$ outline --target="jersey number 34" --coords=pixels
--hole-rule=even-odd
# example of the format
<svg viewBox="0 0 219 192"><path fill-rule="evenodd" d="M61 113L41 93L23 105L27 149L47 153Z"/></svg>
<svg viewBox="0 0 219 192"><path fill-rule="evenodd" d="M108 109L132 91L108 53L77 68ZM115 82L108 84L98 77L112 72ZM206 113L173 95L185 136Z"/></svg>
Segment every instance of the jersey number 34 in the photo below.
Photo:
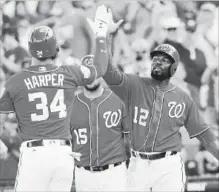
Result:
<svg viewBox="0 0 219 192"><path fill-rule="evenodd" d="M31 121L40 121L47 120L49 117L50 112L58 112L58 114L59 118L63 118L67 116L66 106L64 102L64 90L62 89L58 89L50 105L49 106L48 101L46 93L42 92L30 93L28 94L29 102L32 102L36 100L36 99L40 99L40 102L36 104L36 109L42 111L41 114L33 113L31 115Z"/></svg>

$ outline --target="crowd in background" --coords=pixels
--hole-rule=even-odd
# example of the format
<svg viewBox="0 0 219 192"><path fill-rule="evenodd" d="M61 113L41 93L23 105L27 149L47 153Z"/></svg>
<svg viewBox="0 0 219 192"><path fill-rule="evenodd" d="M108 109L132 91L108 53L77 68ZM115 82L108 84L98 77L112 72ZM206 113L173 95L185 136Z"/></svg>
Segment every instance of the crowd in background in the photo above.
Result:
<svg viewBox="0 0 219 192"><path fill-rule="evenodd" d="M77 13L89 18L93 18L97 4L103 4L109 6L112 10L115 22L124 19L124 23L114 39L113 46L113 64L126 73L131 73L146 76L150 76L150 59L149 54L151 50L161 43L167 43L173 45L179 52L181 60L177 71L172 81L189 93L199 107L202 114L206 121L212 125L216 133L218 133L219 119L218 86L219 60L218 50L219 22L219 1L160 1L158 0L120 1L34 1L0 1L0 90L6 80L12 75L18 72L29 65L31 60L28 50L28 32L35 26L43 24L48 25L54 29L60 48L59 57L56 62L60 65L63 63L70 64L77 62L93 48L85 44L86 49L79 47L83 44L79 34L75 33L73 29L79 27L80 23L76 17L73 25L71 19L66 21L65 17ZM210 155L199 144L197 140L190 141L182 128L182 138L184 146L184 154L185 161L189 170L194 168L194 164L188 164L195 160L197 169L197 173L193 171L187 171L188 174L203 174L207 172L202 166L204 161L200 161L200 159L211 159ZM10 114L7 121L4 126L5 129L3 138L11 145L18 147L20 142L16 132L12 131L11 127L17 126L15 116ZM212 165L209 172L219 173L218 165Z"/></svg>

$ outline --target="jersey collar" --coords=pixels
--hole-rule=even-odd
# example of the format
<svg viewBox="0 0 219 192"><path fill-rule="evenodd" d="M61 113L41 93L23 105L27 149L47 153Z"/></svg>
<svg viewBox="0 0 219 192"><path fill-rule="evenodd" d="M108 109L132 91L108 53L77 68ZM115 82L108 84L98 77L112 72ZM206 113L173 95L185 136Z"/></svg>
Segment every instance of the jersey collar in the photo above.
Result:
<svg viewBox="0 0 219 192"><path fill-rule="evenodd" d="M158 90L164 91L168 91L174 89L175 89L176 86L169 82L167 85L161 85L161 86L155 83L155 81L152 81L154 80L150 78L149 83L150 81L150 86Z"/></svg>
<svg viewBox="0 0 219 192"><path fill-rule="evenodd" d="M91 102L96 103L97 106L99 103L100 103L112 94L112 91L108 89L104 89L103 93L102 94L102 95L97 98L91 100L84 95L84 92L79 93L77 96L79 100L84 102L89 105Z"/></svg>
<svg viewBox="0 0 219 192"><path fill-rule="evenodd" d="M52 64L47 64L45 65L37 65L31 66L27 68L23 69L23 71L25 71L35 73L43 73L55 71L59 68L59 66Z"/></svg>

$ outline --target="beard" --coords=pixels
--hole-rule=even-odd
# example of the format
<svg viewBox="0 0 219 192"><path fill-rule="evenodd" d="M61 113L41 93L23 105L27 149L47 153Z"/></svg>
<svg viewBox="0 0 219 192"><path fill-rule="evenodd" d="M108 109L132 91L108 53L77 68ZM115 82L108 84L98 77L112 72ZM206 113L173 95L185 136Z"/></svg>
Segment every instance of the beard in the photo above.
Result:
<svg viewBox="0 0 219 192"><path fill-rule="evenodd" d="M151 72L151 77L156 80L161 81L165 80L170 78L170 76L168 71L164 71L164 70L161 72L157 72L156 70L152 69Z"/></svg>
<svg viewBox="0 0 219 192"><path fill-rule="evenodd" d="M100 87L100 83L96 84L95 85L91 87L88 85L85 86L85 88L87 91L94 92L95 91Z"/></svg>

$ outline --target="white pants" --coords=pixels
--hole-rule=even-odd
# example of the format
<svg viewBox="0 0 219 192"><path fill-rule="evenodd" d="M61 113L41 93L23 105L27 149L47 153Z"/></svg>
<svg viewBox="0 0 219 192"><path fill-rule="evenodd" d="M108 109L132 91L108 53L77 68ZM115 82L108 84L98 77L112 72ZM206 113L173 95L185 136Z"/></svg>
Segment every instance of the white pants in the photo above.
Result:
<svg viewBox="0 0 219 192"><path fill-rule="evenodd" d="M74 161L73 157L70 156L71 150L72 152L71 146L66 146L68 145L62 146L57 144L49 144L45 146L31 147L26 147L26 141L21 146L20 152L20 157L18 167L16 180L15 185L15 192L46 192L55 191L70 192L72 183L73 181Z"/></svg>
<svg viewBox="0 0 219 192"><path fill-rule="evenodd" d="M111 192L115 191L126 192L127 190L127 169L124 161L122 164L115 167L112 167L106 170L98 172L93 172L86 170L82 168L75 167L75 179L76 191L79 192L105 192Z"/></svg>
<svg viewBox="0 0 219 192"><path fill-rule="evenodd" d="M129 166L128 171L128 191L140 191L149 192L147 191L158 192L164 191L173 192L183 192L185 189L185 185L186 179L185 175L184 164L181 158L180 153L170 156L165 157L157 160L146 160L139 157L131 157Z"/></svg>

